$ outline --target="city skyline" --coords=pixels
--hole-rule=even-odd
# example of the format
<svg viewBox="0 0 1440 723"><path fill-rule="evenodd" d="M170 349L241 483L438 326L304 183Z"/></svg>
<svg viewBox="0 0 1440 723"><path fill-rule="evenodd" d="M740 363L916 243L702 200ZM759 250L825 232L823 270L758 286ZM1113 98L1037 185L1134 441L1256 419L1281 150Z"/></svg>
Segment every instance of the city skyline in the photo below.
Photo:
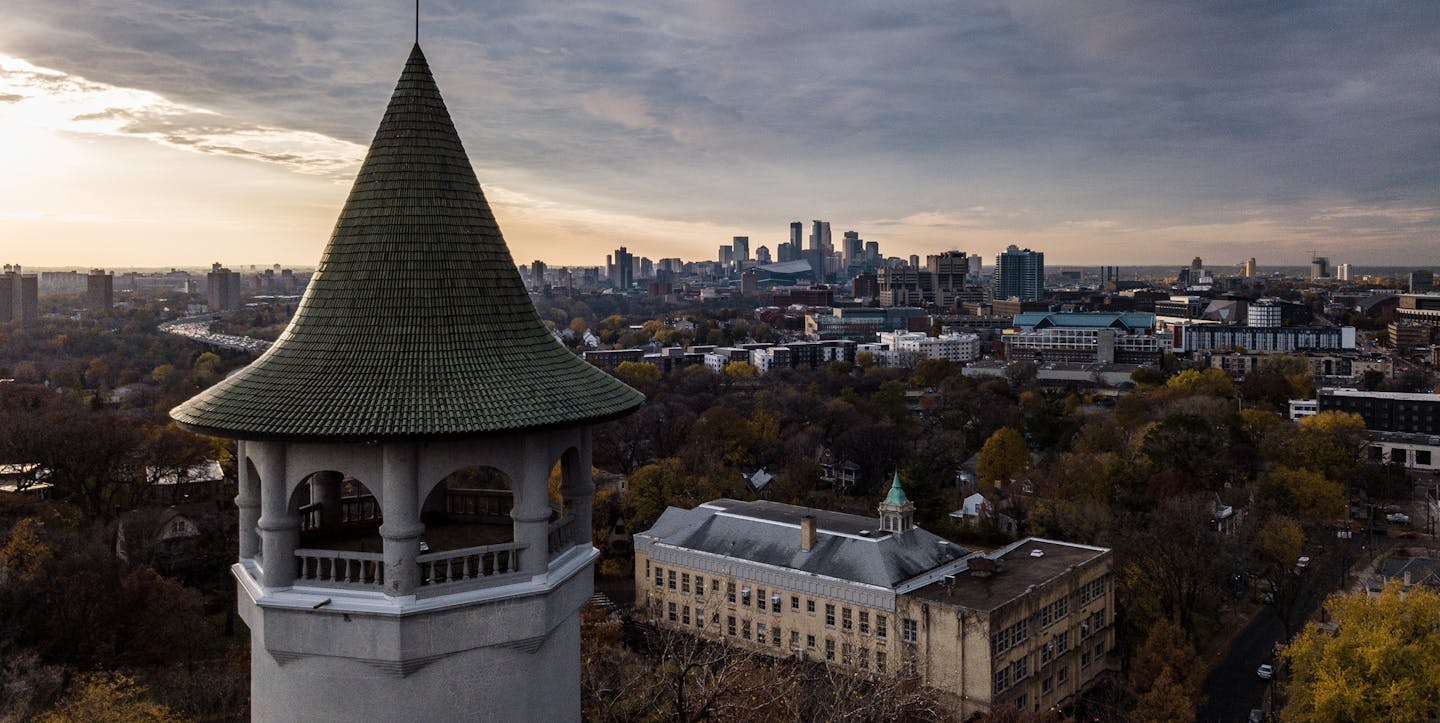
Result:
<svg viewBox="0 0 1440 723"><path fill-rule="evenodd" d="M593 267L620 244L652 257L708 258L734 235L773 249L785 240L788 221L823 218L895 252L926 254L956 248L989 257L1011 243L1044 251L1055 265L1164 265L1201 253L1218 269L1257 255L1275 265L1304 265L1311 253L1381 265L1431 264L1439 214L1440 101L1427 89L1439 61L1436 12L1426 7L1397 10L1354 4L1197 10L1082 1L1052 8L1017 2L879 12L844 6L673 7L626 11L599 6L551 11L516 4L475 18L450 5L426 5L421 37L442 71L455 116L517 261ZM34 266L314 264L371 134L388 67L412 31L409 4L368 2L341 13L322 5L197 10L172 2L79 3L65 8L22 0L0 32L0 221L11 262Z"/></svg>

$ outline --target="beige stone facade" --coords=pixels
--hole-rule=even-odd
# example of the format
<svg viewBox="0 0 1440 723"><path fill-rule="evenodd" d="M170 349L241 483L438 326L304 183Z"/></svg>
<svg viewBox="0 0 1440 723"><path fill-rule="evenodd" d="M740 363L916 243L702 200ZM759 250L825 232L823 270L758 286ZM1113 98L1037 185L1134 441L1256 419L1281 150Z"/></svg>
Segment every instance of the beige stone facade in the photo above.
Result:
<svg viewBox="0 0 1440 723"><path fill-rule="evenodd" d="M918 529L891 534L876 520L769 503L714 502L723 509L708 515L672 508L653 529L636 536L637 609L662 626L782 656L822 662L866 675L916 673L963 717L1004 704L1036 711L1066 704L1109 666L1114 614L1111 553L1107 549L1039 539L1026 539L991 553L970 552L951 545L956 554L931 567L881 585L861 572L864 566L847 559L878 551L894 555L915 554L914 547L941 547L950 544ZM811 538L805 536L806 513L825 514ZM849 538L822 560L812 558L837 537ZM715 519L724 515L732 529L721 531Z"/></svg>

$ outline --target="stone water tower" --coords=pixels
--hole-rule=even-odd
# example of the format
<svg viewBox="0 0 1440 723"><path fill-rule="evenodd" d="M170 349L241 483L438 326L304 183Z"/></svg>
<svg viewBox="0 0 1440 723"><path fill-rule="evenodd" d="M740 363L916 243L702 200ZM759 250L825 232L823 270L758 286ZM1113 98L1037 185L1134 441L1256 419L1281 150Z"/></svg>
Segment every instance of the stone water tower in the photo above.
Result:
<svg viewBox="0 0 1440 723"><path fill-rule="evenodd" d="M190 431L238 440L239 516L238 607L252 634L252 709L255 720L529 720L579 720L579 609L592 593L590 425L632 412L643 396L568 352L540 322L417 43L409 58L314 277L290 324L271 349L243 370L172 410L171 416Z"/></svg>

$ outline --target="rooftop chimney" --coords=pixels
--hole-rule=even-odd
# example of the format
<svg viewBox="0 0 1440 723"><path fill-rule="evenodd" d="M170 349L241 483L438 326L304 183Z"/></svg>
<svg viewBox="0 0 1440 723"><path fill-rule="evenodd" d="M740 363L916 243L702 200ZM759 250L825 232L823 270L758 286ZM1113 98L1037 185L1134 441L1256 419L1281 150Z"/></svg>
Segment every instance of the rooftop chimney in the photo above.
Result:
<svg viewBox="0 0 1440 723"><path fill-rule="evenodd" d="M817 539L816 518L812 515L806 515L801 518L800 530L801 534L800 549L803 551L810 551L814 546Z"/></svg>

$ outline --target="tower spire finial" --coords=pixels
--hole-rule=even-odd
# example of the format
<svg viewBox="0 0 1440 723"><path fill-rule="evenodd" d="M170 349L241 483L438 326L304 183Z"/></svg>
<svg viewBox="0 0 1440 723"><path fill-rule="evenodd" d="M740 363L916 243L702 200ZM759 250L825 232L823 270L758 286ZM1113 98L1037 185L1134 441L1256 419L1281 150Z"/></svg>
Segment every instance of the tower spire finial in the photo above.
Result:
<svg viewBox="0 0 1440 723"><path fill-rule="evenodd" d="M415 44L418 45L419 37L419 28L420 6L420 0L415 0L415 26L414 30L415 40Z"/></svg>

